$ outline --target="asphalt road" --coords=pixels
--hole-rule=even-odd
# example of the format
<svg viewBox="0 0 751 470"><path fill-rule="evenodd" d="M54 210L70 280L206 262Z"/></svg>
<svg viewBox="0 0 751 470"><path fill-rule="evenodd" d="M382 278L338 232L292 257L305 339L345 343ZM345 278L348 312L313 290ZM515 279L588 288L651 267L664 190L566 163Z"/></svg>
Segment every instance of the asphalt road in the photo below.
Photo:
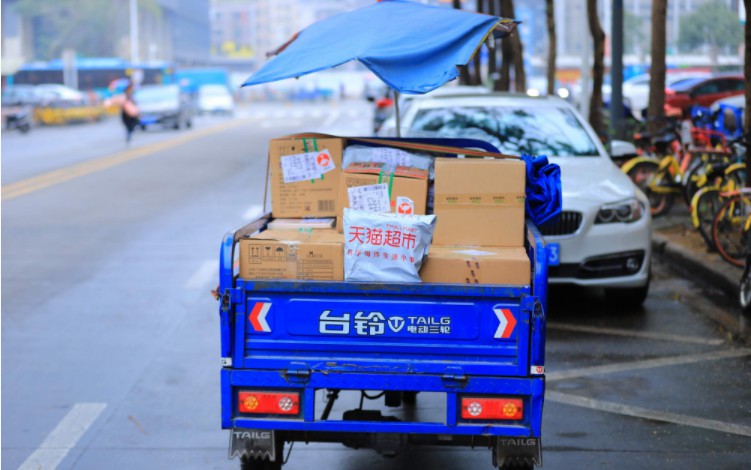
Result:
<svg viewBox="0 0 751 470"><path fill-rule="evenodd" d="M369 132L370 108L365 102L294 106L256 105L242 110L235 119L200 118L191 131L157 131L137 135L129 148L117 121L63 128L40 128L27 135L3 133L2 144L2 468L42 469L161 468L230 469L240 465L227 459L228 432L220 429L218 306L208 292L216 283L217 254L223 233L248 221L262 204L267 139L301 130L360 136ZM732 342L704 313L722 311L696 286L673 276L667 267L656 265L652 291L643 309L625 312L607 304L599 292L554 288L550 301L547 352L547 388L543 427L544 468L747 468L751 458L751 350ZM351 450L338 445L296 444L285 468L398 469L491 469L488 449L417 448L389 460L369 450ZM429 412L439 398L418 396L417 412Z"/></svg>

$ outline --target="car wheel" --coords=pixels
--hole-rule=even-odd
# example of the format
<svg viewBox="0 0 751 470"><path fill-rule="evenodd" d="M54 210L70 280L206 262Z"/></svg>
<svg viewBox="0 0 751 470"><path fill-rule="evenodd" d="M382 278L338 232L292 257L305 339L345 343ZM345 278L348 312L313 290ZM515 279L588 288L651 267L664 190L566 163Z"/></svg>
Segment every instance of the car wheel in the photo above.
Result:
<svg viewBox="0 0 751 470"><path fill-rule="evenodd" d="M174 123L173 125L173 129L178 130L181 128L181 124L178 118Z"/></svg>
<svg viewBox="0 0 751 470"><path fill-rule="evenodd" d="M649 290L651 275L644 286L629 288L605 288L605 294L608 302L614 305L632 308L637 308L641 306L647 298Z"/></svg>
<svg viewBox="0 0 751 470"><path fill-rule="evenodd" d="M186 127L189 129L192 128L192 120L189 119L186 123Z"/></svg>

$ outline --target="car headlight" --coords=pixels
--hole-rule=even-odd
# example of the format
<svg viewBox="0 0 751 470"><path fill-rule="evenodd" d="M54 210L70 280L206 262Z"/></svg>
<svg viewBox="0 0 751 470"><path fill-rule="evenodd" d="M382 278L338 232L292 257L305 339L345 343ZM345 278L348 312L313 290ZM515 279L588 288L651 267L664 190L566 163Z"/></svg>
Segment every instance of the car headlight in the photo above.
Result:
<svg viewBox="0 0 751 470"><path fill-rule="evenodd" d="M620 223L628 223L638 221L644 214L644 207L637 199L633 198L628 200L616 203L603 205L600 209L595 220L595 224Z"/></svg>

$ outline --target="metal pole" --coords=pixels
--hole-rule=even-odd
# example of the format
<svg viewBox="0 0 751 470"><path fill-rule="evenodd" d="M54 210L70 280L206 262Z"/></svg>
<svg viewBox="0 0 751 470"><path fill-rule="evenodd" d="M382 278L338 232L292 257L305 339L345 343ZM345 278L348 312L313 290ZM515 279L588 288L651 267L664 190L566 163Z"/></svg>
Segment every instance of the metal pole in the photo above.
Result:
<svg viewBox="0 0 751 470"><path fill-rule="evenodd" d="M132 64L137 64L140 62L139 49L139 35L138 12L138 0L130 0L129 4L130 10L130 58Z"/></svg>
<svg viewBox="0 0 751 470"><path fill-rule="evenodd" d="M613 133L612 139L622 139L624 134L623 123L623 96L622 92L623 76L623 15L624 11L623 0L612 0L612 7L611 48L611 83L612 83L610 108L611 126Z"/></svg>

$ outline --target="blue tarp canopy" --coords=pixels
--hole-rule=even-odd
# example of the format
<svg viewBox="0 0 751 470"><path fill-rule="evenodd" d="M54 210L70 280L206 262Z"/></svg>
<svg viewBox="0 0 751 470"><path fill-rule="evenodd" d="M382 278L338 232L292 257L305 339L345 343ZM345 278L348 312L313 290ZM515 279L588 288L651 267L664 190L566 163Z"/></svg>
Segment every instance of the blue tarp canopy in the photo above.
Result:
<svg viewBox="0 0 751 470"><path fill-rule="evenodd" d="M437 88L458 76L457 66L466 64L488 36L504 37L514 30L516 21L444 7L432 6L401 0L386 0L361 9L336 15L316 23L303 30L277 51L277 55L244 82L243 86L261 84L296 77L337 66L353 60L361 62L390 87L400 93L421 94Z"/></svg>

